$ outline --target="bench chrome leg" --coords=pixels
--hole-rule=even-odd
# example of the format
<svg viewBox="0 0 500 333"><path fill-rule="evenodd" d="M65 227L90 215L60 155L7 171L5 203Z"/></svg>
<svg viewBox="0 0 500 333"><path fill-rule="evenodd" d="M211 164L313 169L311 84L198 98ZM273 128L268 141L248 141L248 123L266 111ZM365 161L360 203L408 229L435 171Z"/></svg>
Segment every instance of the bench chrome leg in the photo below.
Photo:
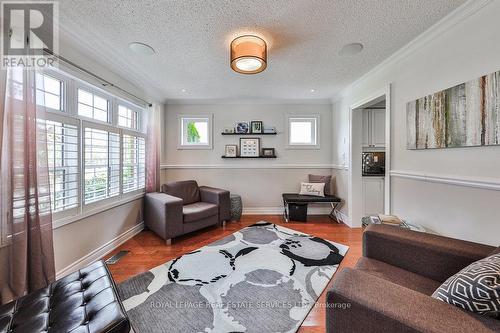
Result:
<svg viewBox="0 0 500 333"><path fill-rule="evenodd" d="M165 242L167 246L170 246L171 244L171 239L167 239Z"/></svg>

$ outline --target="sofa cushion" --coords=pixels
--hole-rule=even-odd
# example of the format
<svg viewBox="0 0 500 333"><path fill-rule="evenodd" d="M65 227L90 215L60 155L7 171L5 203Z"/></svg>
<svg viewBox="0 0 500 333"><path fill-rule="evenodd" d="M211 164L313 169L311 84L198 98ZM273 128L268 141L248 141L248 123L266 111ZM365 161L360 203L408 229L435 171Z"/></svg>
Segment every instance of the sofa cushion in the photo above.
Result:
<svg viewBox="0 0 500 333"><path fill-rule="evenodd" d="M183 215L184 223L197 221L201 219L207 218L218 214L218 206L214 204L202 202L197 202L187 205L183 205Z"/></svg>
<svg viewBox="0 0 500 333"><path fill-rule="evenodd" d="M480 314L489 316L500 319L500 254L494 254L471 264L452 276L447 280L433 293L432 297L464 309Z"/></svg>
<svg viewBox="0 0 500 333"><path fill-rule="evenodd" d="M196 181L192 180L186 181L178 181L165 184L162 185L162 192L182 199L184 205L195 203L200 201L200 194L198 185Z"/></svg>
<svg viewBox="0 0 500 333"><path fill-rule="evenodd" d="M324 194L328 196L333 194L335 193L331 190L331 186L332 176L330 175L326 176L309 174L308 178L310 183L324 183L325 185L324 190Z"/></svg>
<svg viewBox="0 0 500 333"><path fill-rule="evenodd" d="M397 267L377 260L365 257L361 257L356 264L356 269L360 270L379 277L394 283L424 294L429 296L440 286L440 282L433 280Z"/></svg>

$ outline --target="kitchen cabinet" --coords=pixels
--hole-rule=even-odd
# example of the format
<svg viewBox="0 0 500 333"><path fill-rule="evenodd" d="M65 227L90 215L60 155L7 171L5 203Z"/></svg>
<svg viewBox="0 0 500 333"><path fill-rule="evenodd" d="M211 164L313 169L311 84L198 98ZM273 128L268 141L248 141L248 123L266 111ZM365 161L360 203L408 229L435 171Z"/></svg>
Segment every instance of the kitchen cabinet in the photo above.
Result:
<svg viewBox="0 0 500 333"><path fill-rule="evenodd" d="M363 207L365 216L371 215L384 214L384 188L385 186L384 177L363 177Z"/></svg>
<svg viewBox="0 0 500 333"><path fill-rule="evenodd" d="M362 146L365 148L385 148L385 109L363 109L362 126Z"/></svg>

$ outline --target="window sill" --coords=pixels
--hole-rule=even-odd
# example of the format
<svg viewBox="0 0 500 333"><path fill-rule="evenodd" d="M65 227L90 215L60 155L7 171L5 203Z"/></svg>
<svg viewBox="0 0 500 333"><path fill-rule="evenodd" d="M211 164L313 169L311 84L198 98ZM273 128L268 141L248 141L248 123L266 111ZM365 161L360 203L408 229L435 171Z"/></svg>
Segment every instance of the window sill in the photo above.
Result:
<svg viewBox="0 0 500 333"><path fill-rule="evenodd" d="M97 214L111 209L125 204L139 199L143 197L145 193L140 193L131 196L127 196L121 199L95 208L91 210L85 211L77 215L72 216L59 219L53 222L53 230L75 222L79 221L83 219Z"/></svg>

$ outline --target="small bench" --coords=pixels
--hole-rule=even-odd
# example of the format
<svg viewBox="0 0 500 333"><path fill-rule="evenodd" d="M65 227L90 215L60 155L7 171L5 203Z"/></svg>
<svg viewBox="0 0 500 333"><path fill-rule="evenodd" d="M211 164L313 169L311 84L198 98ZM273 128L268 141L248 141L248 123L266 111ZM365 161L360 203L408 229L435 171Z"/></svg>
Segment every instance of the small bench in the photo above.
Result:
<svg viewBox="0 0 500 333"><path fill-rule="evenodd" d="M284 205L284 216L285 222L289 222L289 217L288 204L299 204L320 203L329 203L332 208L331 212L329 213L329 217L337 222L335 215L335 211L338 206L341 202L341 199L337 197L332 195L321 197L320 196L302 195L294 193L284 193L282 194Z"/></svg>

